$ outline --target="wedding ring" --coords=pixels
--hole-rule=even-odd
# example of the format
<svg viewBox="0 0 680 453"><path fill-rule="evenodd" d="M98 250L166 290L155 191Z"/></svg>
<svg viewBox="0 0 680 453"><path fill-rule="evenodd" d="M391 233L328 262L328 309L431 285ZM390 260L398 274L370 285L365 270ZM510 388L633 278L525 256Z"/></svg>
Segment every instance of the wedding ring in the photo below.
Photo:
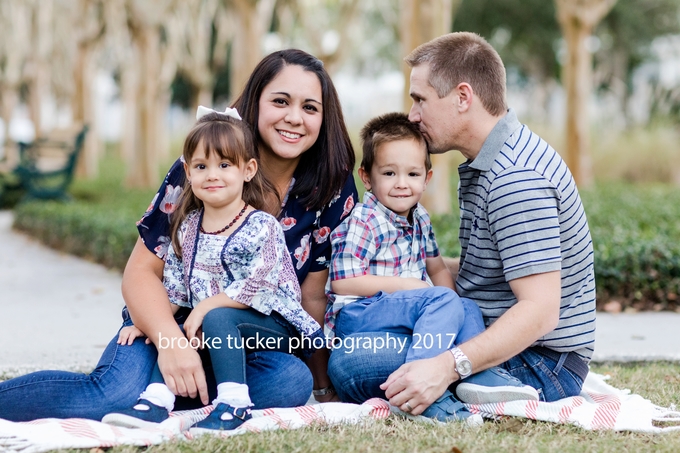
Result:
<svg viewBox="0 0 680 453"><path fill-rule="evenodd" d="M410 402L406 402L405 404L407 411L408 412L412 412L413 410L412 406L408 403Z"/></svg>

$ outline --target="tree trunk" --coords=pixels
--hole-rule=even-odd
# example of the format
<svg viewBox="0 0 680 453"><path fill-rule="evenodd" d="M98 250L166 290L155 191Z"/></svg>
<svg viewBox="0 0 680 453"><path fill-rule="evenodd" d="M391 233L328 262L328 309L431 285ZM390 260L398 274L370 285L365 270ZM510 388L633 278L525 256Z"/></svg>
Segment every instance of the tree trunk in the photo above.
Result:
<svg viewBox="0 0 680 453"><path fill-rule="evenodd" d="M0 116L4 121L4 135L5 139L4 148L4 155L1 161L0 170L5 171L10 171L16 167L19 161L18 147L13 143L10 137L10 125L14 110L19 101L18 89L8 86L2 88L0 95Z"/></svg>
<svg viewBox="0 0 680 453"><path fill-rule="evenodd" d="M93 54L91 44L80 43L77 48L77 54L73 72L74 78L74 92L72 102L73 122L79 126L87 124L89 128L77 166L76 174L82 177L93 178L97 176L100 153L99 141L97 136L95 112L93 101L94 94L92 89L94 76L94 68L92 60Z"/></svg>
<svg viewBox="0 0 680 453"><path fill-rule="evenodd" d="M461 0L401 0L401 37L402 54L406 56L419 45L451 31L454 14L460 4ZM424 194L421 202L429 212L438 214L451 213L451 192L449 186L451 157L449 153L431 155L434 173L428 189ZM402 61L402 69L405 82L404 86L403 99L404 110L410 110L411 101L409 94L409 83L411 68Z"/></svg>
<svg viewBox="0 0 680 453"><path fill-rule="evenodd" d="M156 27L145 26L134 32L134 41L137 48L137 65L139 70L137 82L136 103L137 107L134 111L135 122L138 126L134 138L134 163L128 170L126 181L128 186L141 187L153 187L159 184L158 171L158 146L159 122L164 112L157 112L158 87L159 51L159 33Z"/></svg>
<svg viewBox="0 0 680 453"><path fill-rule="evenodd" d="M556 0L557 17L567 45L567 59L563 67L562 75L567 101L566 128L566 153L565 160L577 184L583 187L591 185L594 181L592 166L592 158L589 147L589 102L592 91L593 71L593 58L587 47L587 41L596 26L612 8L616 0Z"/></svg>
<svg viewBox="0 0 680 453"><path fill-rule="evenodd" d="M234 36L231 47L231 57L230 66L231 70L230 87L230 96L233 100L242 90L252 71L262 58L261 42L273 13L275 2L271 0L234 0L234 4L238 15L238 31Z"/></svg>
<svg viewBox="0 0 680 453"><path fill-rule="evenodd" d="M123 110L120 145L119 149L120 155L125 164L126 172L126 185L132 186L134 176L133 171L135 167L136 152L135 150L137 130L137 114L138 108L137 106L138 100L137 96L139 80L139 68L135 65L128 65L122 66L120 83L121 89L121 97L123 105ZM131 51L133 55L132 61L138 61L137 50L133 47Z"/></svg>
<svg viewBox="0 0 680 453"><path fill-rule="evenodd" d="M196 112L198 106L201 105L211 108L213 107L213 85L211 82L210 86L198 86L196 91L193 96L192 107L191 112Z"/></svg>

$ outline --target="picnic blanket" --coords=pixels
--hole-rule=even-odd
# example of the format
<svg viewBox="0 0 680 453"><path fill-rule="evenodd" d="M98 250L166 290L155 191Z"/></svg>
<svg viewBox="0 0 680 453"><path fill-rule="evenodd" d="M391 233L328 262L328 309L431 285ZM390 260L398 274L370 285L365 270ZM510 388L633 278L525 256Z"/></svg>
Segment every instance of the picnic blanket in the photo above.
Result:
<svg viewBox="0 0 680 453"><path fill-rule="evenodd" d="M513 416L549 422L574 424L588 430L600 430L633 431L659 433L680 429L680 414L674 407L663 408L640 396L608 385L605 376L589 373L580 396L568 398L551 403L531 401L518 401L498 404L468 405L470 410L487 418L495 419L505 416ZM130 429L117 427L86 419L45 419L18 423L0 420L0 452L36 453L61 448L78 448L111 447L125 444L129 445L146 446L177 439L188 440L193 439L188 427L207 416L211 407L174 413L155 429ZM316 424L358 424L386 418L393 414L404 414L384 400L375 398L360 405L344 403L324 403L291 408L277 408L253 411L253 418L237 429L219 433L224 437L251 432L279 429L295 429Z"/></svg>

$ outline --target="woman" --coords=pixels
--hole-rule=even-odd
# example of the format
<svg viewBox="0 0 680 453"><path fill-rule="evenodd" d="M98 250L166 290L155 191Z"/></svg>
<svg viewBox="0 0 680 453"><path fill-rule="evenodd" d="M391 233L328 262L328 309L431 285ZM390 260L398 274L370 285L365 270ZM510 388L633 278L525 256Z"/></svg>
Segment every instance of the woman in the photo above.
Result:
<svg viewBox="0 0 680 453"><path fill-rule="evenodd" d="M328 275L327 262L330 255L329 233L352 208L357 195L352 175L354 153L346 130L338 97L329 76L318 59L300 50L282 50L266 56L253 71L241 95L233 105L255 130L262 171L275 187L271 202L282 201L280 218L302 292L302 305L318 322L322 322L326 304L324 286ZM166 347L184 336L172 314L162 281L163 261L169 239L169 215L174 209L185 176L179 159L170 170L153 202L138 225L140 233L123 275L124 325L135 324L157 347L138 339L131 345L117 345L117 335L107 347L96 369L89 375L56 371L42 371L0 383L0 418L17 421L49 417L78 417L99 420L104 414L131 406L146 386L156 359L167 385L177 395L191 398L200 397L200 403L207 404L214 395L214 385L208 387L199 352L190 348ZM308 369L299 359L284 353L265 351L248 354L246 378L255 408L297 406L305 403L312 389L312 381ZM317 399L326 402L335 398L326 373L327 351L320 351L310 359ZM176 409L199 406L199 401L183 401L179 398Z"/></svg>

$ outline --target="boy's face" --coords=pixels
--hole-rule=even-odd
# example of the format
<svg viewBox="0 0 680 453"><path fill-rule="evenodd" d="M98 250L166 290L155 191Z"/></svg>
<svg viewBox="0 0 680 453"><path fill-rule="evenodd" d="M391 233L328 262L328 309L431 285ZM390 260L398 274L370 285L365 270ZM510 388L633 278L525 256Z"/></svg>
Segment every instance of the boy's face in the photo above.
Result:
<svg viewBox="0 0 680 453"><path fill-rule="evenodd" d="M371 191L382 204L399 215L407 216L411 208L419 202L426 187L432 175L432 170L427 171L425 164L427 150L425 144L412 140L399 140L384 143L378 146L371 172L367 173L363 168L359 168L359 174L367 190Z"/></svg>

